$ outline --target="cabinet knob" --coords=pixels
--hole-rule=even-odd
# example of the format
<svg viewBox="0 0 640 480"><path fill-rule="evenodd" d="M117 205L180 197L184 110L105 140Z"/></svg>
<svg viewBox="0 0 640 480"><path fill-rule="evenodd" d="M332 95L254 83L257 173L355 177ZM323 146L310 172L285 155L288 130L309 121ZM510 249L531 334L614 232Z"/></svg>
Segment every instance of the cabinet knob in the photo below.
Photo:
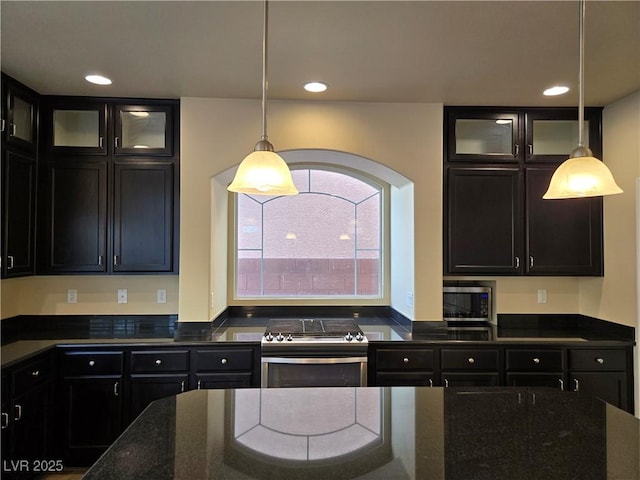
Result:
<svg viewBox="0 0 640 480"><path fill-rule="evenodd" d="M222 358L221 360L221 364L227 364L228 361L227 358Z"/></svg>
<svg viewBox="0 0 640 480"><path fill-rule="evenodd" d="M533 359L533 363L536 364L540 364L540 362L541 362L539 358L535 357Z"/></svg>
<svg viewBox="0 0 640 480"><path fill-rule="evenodd" d="M603 358L599 357L594 360L601 365L605 363Z"/></svg>
<svg viewBox="0 0 640 480"><path fill-rule="evenodd" d="M92 367L95 365L95 361L94 360L90 360L88 363L89 366Z"/></svg>
<svg viewBox="0 0 640 480"><path fill-rule="evenodd" d="M158 358L155 362L155 364L159 366L160 364L161 366L162 361L159 359Z"/></svg>
<svg viewBox="0 0 640 480"><path fill-rule="evenodd" d="M408 362L409 364L409 359L406 357L403 358L403 363L407 364Z"/></svg>
<svg viewBox="0 0 640 480"><path fill-rule="evenodd" d="M473 357L469 357L468 359L468 363L470 364L474 364L475 363L475 359Z"/></svg>
<svg viewBox="0 0 640 480"><path fill-rule="evenodd" d="M32 371L31 375L35 377L39 376L40 373L39 370L34 370L36 371Z"/></svg>

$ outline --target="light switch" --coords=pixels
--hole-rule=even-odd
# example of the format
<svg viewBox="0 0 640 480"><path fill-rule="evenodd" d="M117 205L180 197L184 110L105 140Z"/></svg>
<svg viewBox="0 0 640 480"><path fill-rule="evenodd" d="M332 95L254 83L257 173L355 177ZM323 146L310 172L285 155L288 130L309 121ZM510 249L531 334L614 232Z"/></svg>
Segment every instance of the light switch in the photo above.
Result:
<svg viewBox="0 0 640 480"><path fill-rule="evenodd" d="M70 304L76 304L77 302L77 290L75 289L68 289L67 292L67 303Z"/></svg>
<svg viewBox="0 0 640 480"><path fill-rule="evenodd" d="M546 304L547 302L547 290L545 289L539 289L537 292L537 302L540 304Z"/></svg>
<svg viewBox="0 0 640 480"><path fill-rule="evenodd" d="M158 304L166 304L167 300L166 295L166 289L158 289L157 292L157 298L156 300Z"/></svg>
<svg viewBox="0 0 640 480"><path fill-rule="evenodd" d="M125 304L128 302L127 293L127 289L118 289L117 300L118 298L118 304Z"/></svg>

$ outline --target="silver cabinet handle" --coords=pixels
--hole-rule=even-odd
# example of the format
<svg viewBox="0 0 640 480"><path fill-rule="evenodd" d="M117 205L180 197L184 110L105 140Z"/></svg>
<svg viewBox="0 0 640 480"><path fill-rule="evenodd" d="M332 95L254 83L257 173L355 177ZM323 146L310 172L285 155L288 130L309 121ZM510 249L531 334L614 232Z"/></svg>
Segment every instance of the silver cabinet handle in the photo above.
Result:
<svg viewBox="0 0 640 480"><path fill-rule="evenodd" d="M535 357L532 360L534 364L540 364L541 362L539 358Z"/></svg>
<svg viewBox="0 0 640 480"><path fill-rule="evenodd" d="M574 392L579 392L579 383L578 379L574 379Z"/></svg>
<svg viewBox="0 0 640 480"><path fill-rule="evenodd" d="M14 407L15 411L14 412L14 421L19 421L22 417L22 406L18 404L15 404Z"/></svg>
<svg viewBox="0 0 640 480"><path fill-rule="evenodd" d="M530 144L528 146L529 155L533 155L533 146L534 145Z"/></svg>
<svg viewBox="0 0 640 480"><path fill-rule="evenodd" d="M475 359L473 357L469 357L471 358L467 358L469 359L467 360L469 364L473 364L475 363Z"/></svg>
<svg viewBox="0 0 640 480"><path fill-rule="evenodd" d="M10 136L16 136L16 125L15 123L11 123L10 126Z"/></svg>
<svg viewBox="0 0 640 480"><path fill-rule="evenodd" d="M34 370L36 371L32 371L31 375L35 377L39 376L40 373L39 370Z"/></svg>
<svg viewBox="0 0 640 480"><path fill-rule="evenodd" d="M448 379L445 378L444 381L445 387L449 387L449 383Z"/></svg>
<svg viewBox="0 0 640 480"><path fill-rule="evenodd" d="M534 264L534 258L535 257L531 256L529 258L529 267L532 268L533 268Z"/></svg>
<svg viewBox="0 0 640 480"><path fill-rule="evenodd" d="M564 381L562 379L558 379L560 387L560 390L563 391L564 391Z"/></svg>
<svg viewBox="0 0 640 480"><path fill-rule="evenodd" d="M515 264L516 262L515 268L518 269L520 268L520 259L517 255L515 258Z"/></svg>
<svg viewBox="0 0 640 480"><path fill-rule="evenodd" d="M5 131L5 119L0 119L0 131L3 132ZM2 427L5 428L7 427Z"/></svg>
<svg viewBox="0 0 640 480"><path fill-rule="evenodd" d="M605 363L604 358L599 357L594 360L601 365L603 365Z"/></svg>
<svg viewBox="0 0 640 480"><path fill-rule="evenodd" d="M94 360L90 360L88 363L89 366L92 367L95 365L95 361Z"/></svg>
<svg viewBox="0 0 640 480"><path fill-rule="evenodd" d="M113 261L114 266L119 266L118 263L118 257L119 256L115 255L114 254Z"/></svg>
<svg viewBox="0 0 640 480"><path fill-rule="evenodd" d="M9 424L9 417L8 413L3 412L2 415L2 422L1 429L5 429L8 428Z"/></svg>
<svg viewBox="0 0 640 480"><path fill-rule="evenodd" d="M518 156L519 154L519 144L515 144L514 147L515 148L515 152L514 156Z"/></svg>
<svg viewBox="0 0 640 480"><path fill-rule="evenodd" d="M115 137L114 142L115 148L118 149L119 147L120 140L119 137Z"/></svg>
<svg viewBox="0 0 640 480"><path fill-rule="evenodd" d="M201 380L198 380L197 385L197 389L200 390L201 388Z"/></svg>
<svg viewBox="0 0 640 480"><path fill-rule="evenodd" d="M408 364L409 362L409 358L405 357L403 359L403 363Z"/></svg>
<svg viewBox="0 0 640 480"><path fill-rule="evenodd" d="M181 392L182 394L185 390L185 381L183 381L185 380L181 381Z"/></svg>
<svg viewBox="0 0 640 480"><path fill-rule="evenodd" d="M159 366L161 365L162 361L159 359L158 358L155 362L156 365Z"/></svg>
<svg viewBox="0 0 640 480"><path fill-rule="evenodd" d="M114 396L118 396L119 394L119 382L116 381L114 384L113 390Z"/></svg>
<svg viewBox="0 0 640 480"><path fill-rule="evenodd" d="M103 256L101 255L99 256L98 257L98 266L103 266Z"/></svg>
<svg viewBox="0 0 640 480"><path fill-rule="evenodd" d="M103 148L103 140L104 140L102 136L99 136L99 148Z"/></svg>
<svg viewBox="0 0 640 480"><path fill-rule="evenodd" d="M7 268L9 269L13 269L14 267L14 257L12 256L8 256L7 259L8 259L8 263Z"/></svg>
<svg viewBox="0 0 640 480"><path fill-rule="evenodd" d="M221 360L221 364L225 365L226 364L228 363L228 359L226 358L222 358Z"/></svg>
<svg viewBox="0 0 640 480"><path fill-rule="evenodd" d="M433 387L433 381L430 377L428 380L429 387Z"/></svg>

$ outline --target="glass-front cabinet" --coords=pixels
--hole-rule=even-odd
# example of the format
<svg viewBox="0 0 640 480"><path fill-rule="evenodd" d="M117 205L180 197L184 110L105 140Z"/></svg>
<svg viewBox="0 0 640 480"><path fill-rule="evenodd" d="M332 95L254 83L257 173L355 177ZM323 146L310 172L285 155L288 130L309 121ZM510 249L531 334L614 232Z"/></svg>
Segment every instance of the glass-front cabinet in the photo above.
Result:
<svg viewBox="0 0 640 480"><path fill-rule="evenodd" d="M107 155L107 107L106 103L84 101L76 103L66 102L62 105L51 105L47 112L49 123L47 130L49 148L54 151L79 154L102 155Z"/></svg>
<svg viewBox="0 0 640 480"><path fill-rule="evenodd" d="M445 115L446 128L445 157L447 161L460 162L534 162L555 163L564 161L578 144L578 108L555 108L537 107L525 108L481 107L447 107ZM585 125L583 135L583 143L592 149L597 158L601 158L600 137L601 139L600 124L601 108L593 107L585 109Z"/></svg>
<svg viewBox="0 0 640 480"><path fill-rule="evenodd" d="M2 128L5 135L6 142L11 145L33 152L36 150L37 138L37 100L35 96L12 82L6 82L10 84L6 87L6 111L3 115L2 124Z"/></svg>
<svg viewBox="0 0 640 480"><path fill-rule="evenodd" d="M115 125L114 148L115 154L136 155L173 155L172 109L170 106L148 105L116 105L114 115Z"/></svg>

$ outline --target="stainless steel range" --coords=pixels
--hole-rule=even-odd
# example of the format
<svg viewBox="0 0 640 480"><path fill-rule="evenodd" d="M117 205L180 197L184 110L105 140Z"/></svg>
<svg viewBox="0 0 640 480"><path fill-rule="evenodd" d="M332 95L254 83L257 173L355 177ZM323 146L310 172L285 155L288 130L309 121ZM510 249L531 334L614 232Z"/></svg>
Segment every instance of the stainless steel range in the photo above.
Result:
<svg viewBox="0 0 640 480"><path fill-rule="evenodd" d="M366 386L368 341L365 335L354 320L350 318L310 318L306 319L271 319L262 338L262 387L345 386Z"/></svg>

